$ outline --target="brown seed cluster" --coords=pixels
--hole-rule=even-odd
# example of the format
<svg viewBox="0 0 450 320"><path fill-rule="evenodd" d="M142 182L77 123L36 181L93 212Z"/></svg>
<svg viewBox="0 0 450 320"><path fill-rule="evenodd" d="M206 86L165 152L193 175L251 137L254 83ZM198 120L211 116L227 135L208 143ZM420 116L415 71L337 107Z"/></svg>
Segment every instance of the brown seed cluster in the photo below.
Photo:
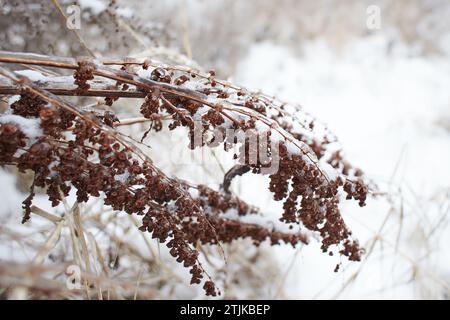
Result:
<svg viewBox="0 0 450 320"><path fill-rule="evenodd" d="M135 159L128 148L123 146L103 131L89 123L77 118L72 119L70 128L75 138L62 143L56 140L66 128L56 112L45 113L47 117L53 116L52 121L48 119L43 124L50 124L53 129L28 148L27 152L15 157L16 150L26 146L26 138L17 125L7 123L0 126L1 156L2 164L15 164L21 171L33 170L35 174L33 185L45 188L52 204L57 205L61 200L61 194L67 196L72 187L75 187L78 202L85 202L91 197L105 196L104 203L114 208L132 214L144 215L141 230L151 232L153 237L168 245L173 256L186 267L191 268L193 276L192 283L200 283L203 276L203 270L197 259L199 253L192 247L196 241L193 236L184 234L188 227L201 237L215 238L215 231L202 213L201 207L184 193L184 186L175 180L170 180L148 163L142 163ZM32 198L32 194L24 203L26 214L23 221L28 220ZM175 201L174 209L168 209L168 203ZM92 161L94 154L98 160Z"/></svg>
<svg viewBox="0 0 450 320"><path fill-rule="evenodd" d="M306 229L319 233L322 239L322 249L326 253L332 245L344 245L341 254L348 256L352 260L360 260L360 249L357 241L351 240L351 233L346 226L338 208L340 188L347 193L347 199L357 199L361 207L365 205L368 188L361 176L360 170L354 170L337 152L326 161L341 174L337 179L330 181L314 160L304 154L289 154L287 146L288 140L279 142L279 170L270 176L269 190L273 192L274 200L283 201L284 212L280 220L289 224L302 224ZM274 113L273 100L240 90L234 93L228 85L222 85L209 74L203 82L195 81L197 87L200 83L204 88L197 90L216 101L223 101L222 104L209 105L206 111L201 115L202 133L218 131L223 133L228 129L255 129L257 121L263 119L277 125L294 139L308 146L311 151L319 160L326 155L328 146L333 140L328 137L319 137L312 139L308 136L293 130L293 126L286 121L287 117L295 118L287 112L282 104ZM149 95L141 110L145 117L150 118L164 113L172 116L173 122L169 124L170 130L182 125L190 129L191 149L206 146L215 147L222 143L226 151L234 145L239 145L239 156L253 173L261 173L261 168L271 163L263 164L260 158L261 154L251 149L248 135L243 142L224 137L220 142L217 137L210 141L194 141L194 126L195 116L201 105L181 97L165 97L163 92L158 91ZM153 80L170 83L169 78L162 80L161 75L174 75L171 69L163 72L159 66L152 72L161 76L152 76ZM223 105L229 104L233 93L235 100L231 102L241 108L225 112ZM304 131L311 132L318 124L313 119L304 124ZM182 86L191 81L184 73L176 79L183 77L183 81L173 81L174 85ZM257 154L256 163L250 163L250 151ZM271 157L272 151L268 145L265 156ZM354 177L348 178L350 170L356 171ZM239 113L240 118L233 118L232 114Z"/></svg>
<svg viewBox="0 0 450 320"><path fill-rule="evenodd" d="M1 156L2 164L15 164L21 171L33 170L35 174L33 186L46 188L50 200L55 207L61 201L61 194L67 196L73 186L77 191L76 195L79 202L88 201L91 196L97 197L104 193L104 203L115 209L143 216L141 231L149 231L152 236L168 246L172 255L186 267L191 269L192 278L190 283L200 283L205 274L198 260L198 253L193 246L199 241L204 244L216 244L220 242L230 242L239 238L250 237L258 244L269 238L274 245L282 241L294 245L299 242L299 238L305 243L306 237L266 230L262 227L218 218L220 214L230 209L235 209L242 215L256 213L256 209L235 197L230 195L226 195L203 186L198 187L199 197L195 199L190 198L186 190L192 188L176 180L169 179L153 167L150 163L138 161L129 150L104 131L93 124L109 124L105 116L90 115L92 123L78 118L64 110L54 108L40 103L34 115L41 120L41 126L45 135L41 137L20 156L15 156L17 149L27 146L27 138L17 125L7 123L0 126ZM25 210L24 222L29 219L31 203L34 193L23 202ZM67 130L71 131L74 138L63 143L59 140ZM24 92L23 100L19 100L16 105L22 104L31 98ZM18 108L23 116L31 117L31 112ZM204 287L208 294L213 294L210 283ZM98 160L92 161L94 154ZM168 206L172 201L175 206ZM205 210L210 214L204 215Z"/></svg>
<svg viewBox="0 0 450 320"><path fill-rule="evenodd" d="M20 130L16 125L7 123L0 125L0 161L3 165L3 163L8 163L14 155L18 149L23 149L26 145L26 137Z"/></svg>
<svg viewBox="0 0 450 320"><path fill-rule="evenodd" d="M20 99L15 102L11 104L11 108L15 114L20 115L26 118L34 118L38 116L41 109L47 103L41 99L35 94L29 90L23 89L20 95Z"/></svg>
<svg viewBox="0 0 450 320"><path fill-rule="evenodd" d="M31 194L24 202L25 213L24 221L29 219L34 186L45 188L51 202L55 206L75 187L78 202L86 202L92 197L104 196L104 203L114 209L142 216L141 231L151 233L152 237L167 245L172 256L190 270L192 284L200 284L203 280L206 294L215 296L220 293L201 265L196 248L198 244L220 245L241 238L250 238L256 246L267 240L273 245L284 243L294 245L307 243L308 239L303 233L295 232L284 233L270 228L229 218L226 213L237 212L237 217L259 214L258 210L229 193L230 179L237 175L229 175L223 190L217 191L202 185L195 186L174 178L169 178L150 161L116 133L114 125L119 119L110 111L99 114L53 105L28 88L22 91L20 99L11 105L13 114L30 119L39 119L43 135L32 143L16 123L0 123L0 165L13 164L21 171L32 170L35 174ZM340 190L347 194L347 199L355 199L361 206L365 205L368 188L361 171L353 168L338 151L330 155L329 146L334 142L331 136L317 136L314 131L320 124L305 115L305 119L299 118L273 99L226 83L215 78L215 71L206 75L165 66L154 66L147 61L144 68L152 68L150 80L163 85L149 88L147 83L136 89L143 90L146 96L140 108L141 115L153 121L148 132L164 130L162 119L171 119L168 128L186 127L189 132L190 148L222 146L227 152L236 146L244 169L238 175L248 172L263 174L263 168L270 165L278 154L280 168L269 176L270 182L268 187L276 201L283 201L283 211L280 220L292 227L297 225L319 235L322 242L322 251L332 253L333 245L350 260L360 260L361 252L357 241L353 240L339 210ZM266 149L259 152L256 161L250 161L252 148L249 136L243 141L225 136L227 130L255 130L263 126L268 133L268 142L276 136L281 138L276 150L268 143ZM95 64L81 59L73 75L80 94L89 90L88 80L94 79ZM323 171L319 162L324 160L337 171L338 176L332 179ZM223 133L209 140L196 138L198 121L202 134L217 132ZM138 80L131 67L121 69L129 75L120 86L128 86L127 79ZM293 122L301 123L301 130L293 126ZM292 153L293 140L299 149Z"/></svg>
<svg viewBox="0 0 450 320"><path fill-rule="evenodd" d="M78 92L82 92L87 90L91 87L90 86L87 82L89 80L93 80L94 78L93 72L95 69L95 65L91 62L87 60L80 60L78 63L78 67L74 73L73 77L74 77L75 81L74 82L78 87Z"/></svg>

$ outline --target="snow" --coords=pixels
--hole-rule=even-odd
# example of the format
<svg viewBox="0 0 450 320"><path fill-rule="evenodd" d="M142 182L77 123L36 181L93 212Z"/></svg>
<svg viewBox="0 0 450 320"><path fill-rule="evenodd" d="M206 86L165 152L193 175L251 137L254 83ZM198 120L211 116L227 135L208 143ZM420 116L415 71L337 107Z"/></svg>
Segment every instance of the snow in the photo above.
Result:
<svg viewBox="0 0 450 320"><path fill-rule="evenodd" d="M33 144L39 137L43 135L42 129L40 127L40 119L37 118L33 119L29 119L16 115L8 114L0 116L0 123L2 124L11 123L17 125L22 132L29 138L30 142L29 144Z"/></svg>
<svg viewBox="0 0 450 320"><path fill-rule="evenodd" d="M417 298L441 297L448 283L450 254L445 248L450 234L448 223L439 220L448 221L450 178L450 89L450 61L446 56L425 57L386 36L373 36L351 43L337 53L320 40L305 43L303 54L294 54L288 48L265 42L253 45L245 59L241 60L233 77L236 83L256 90L260 89L283 100L300 103L305 110L325 123L341 142L331 144L328 153L342 145L346 158L378 183L381 192L391 192L391 200L384 198L370 198L366 207L360 208L357 204L347 201L342 206L341 210L354 235L367 250L375 240L374 249L363 266L358 263L344 263L337 275L331 271L339 259L328 257L320 252L319 244L314 241L301 249L301 256L296 259L291 249L283 247L275 249L281 265L289 266L293 262L294 266L289 273L287 268L286 293L289 298ZM245 176L241 180L243 199L268 211L280 212L279 204L261 196L264 183ZM321 167L331 179L336 178L336 172L321 161ZM436 227L439 233L432 238L427 237ZM412 272L421 274L410 282ZM253 183L254 188L242 187ZM382 224L387 216L387 224Z"/></svg>
<svg viewBox="0 0 450 320"><path fill-rule="evenodd" d="M448 88L450 81L450 62L443 58L428 59L420 57L410 57L406 54L396 53L406 49L395 50L391 53L386 53L388 43L387 39L373 38L351 46L339 55L335 55L321 42L312 43L306 46L304 58L298 58L284 48L267 43L259 44L252 48L247 59L243 60L237 70L236 81L253 88L261 89L286 100L299 102L319 119L328 124L331 131L336 134L352 162L365 169L373 176L389 179L403 148L415 155L409 157L405 166L411 168L405 178L409 182L422 187L421 183L416 183L419 174L422 181L428 180L424 175L435 177L441 186L447 185L449 173L442 175L438 173L450 159L450 149L438 150L437 146L448 139L448 133L442 128L434 124L449 113L450 95ZM418 172L413 167L421 167L425 162L437 164L430 167L427 172ZM431 188L435 180L426 186ZM264 61L265 68L259 68Z"/></svg>
<svg viewBox="0 0 450 320"><path fill-rule="evenodd" d="M180 87L190 90L194 90L194 91L202 89L204 89L204 84L198 81L194 81L190 80L191 81L187 81L180 85ZM215 103L219 100L211 100L207 100L212 103ZM210 99L209 97L207 98Z"/></svg>
<svg viewBox="0 0 450 320"><path fill-rule="evenodd" d="M120 17L127 18L132 18L134 14L134 12L131 8L125 7L120 7L117 9L117 13Z"/></svg>
<svg viewBox="0 0 450 320"><path fill-rule="evenodd" d="M19 100L20 100L20 95L12 95L14 96L10 96L8 99L8 105L10 105Z"/></svg>
<svg viewBox="0 0 450 320"><path fill-rule="evenodd" d="M0 217L4 218L6 216L12 214L16 211L21 212L21 203L23 199L22 195L18 192L15 186L15 178L10 174L9 174L2 169L0 171L0 180L2 184L2 192L0 192L0 201L2 204L2 210L0 210Z"/></svg>
<svg viewBox="0 0 450 320"><path fill-rule="evenodd" d="M239 216L236 210L229 210L225 213L220 215L221 218L232 220L237 220L249 224L254 224L274 231L293 234L297 233L298 228L290 229L288 224L275 220L275 221L269 217L261 215L252 214L243 216Z"/></svg>
<svg viewBox="0 0 450 320"><path fill-rule="evenodd" d="M319 166L322 171L326 176L329 181L336 181L339 176L339 174L336 169L335 170L332 166L322 159L319 162Z"/></svg>
<svg viewBox="0 0 450 320"><path fill-rule="evenodd" d="M83 9L89 9L91 10L93 14L97 15L103 12L107 9L107 7L106 3L100 0L79 0L78 2Z"/></svg>
<svg viewBox="0 0 450 320"><path fill-rule="evenodd" d="M17 70L19 71L15 71L15 73L25 77L34 82L39 82L44 83L48 82L54 84L59 84L69 86L73 86L73 77L71 76L47 76L37 71L33 70ZM107 79L102 79L102 83L114 85L115 83L114 81ZM91 84L95 85L95 79Z"/></svg>
<svg viewBox="0 0 450 320"><path fill-rule="evenodd" d="M119 182L126 183L130 176L130 174L128 170L126 171L122 174L116 175L114 177L115 180Z"/></svg>
<svg viewBox="0 0 450 320"><path fill-rule="evenodd" d="M197 188L190 187L188 190L189 193L191 197L195 199L199 197L199 192Z"/></svg>
<svg viewBox="0 0 450 320"><path fill-rule="evenodd" d="M34 81L45 81L46 79L46 77L39 72L38 71L30 70L20 70L14 72L18 74L27 77L29 80Z"/></svg>
<svg viewBox="0 0 450 320"><path fill-rule="evenodd" d="M142 78L149 79L150 79L152 71L154 70L152 69L148 68L150 69L139 69L136 74L140 77Z"/></svg>

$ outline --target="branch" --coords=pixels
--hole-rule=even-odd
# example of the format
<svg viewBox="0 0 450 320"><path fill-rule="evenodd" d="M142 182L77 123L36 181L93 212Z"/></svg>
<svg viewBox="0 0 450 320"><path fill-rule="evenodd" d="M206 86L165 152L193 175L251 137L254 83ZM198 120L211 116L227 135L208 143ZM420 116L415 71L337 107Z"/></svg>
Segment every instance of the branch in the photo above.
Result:
<svg viewBox="0 0 450 320"><path fill-rule="evenodd" d="M32 84L57 96L77 96L100 97L123 98L143 98L147 95L145 92L134 89L120 90L115 84L115 83L109 80L97 79L91 81L89 90L82 91L78 90L76 85L74 85L72 76L59 76L55 77L51 76L46 76L45 80L31 81ZM0 76L0 95L15 95L20 94L21 90L20 86L11 83L4 77Z"/></svg>
<svg viewBox="0 0 450 320"><path fill-rule="evenodd" d="M244 165L235 165L224 175L223 184L223 188L226 193L230 193L229 188L232 181L234 177L243 175L252 169L248 166Z"/></svg>

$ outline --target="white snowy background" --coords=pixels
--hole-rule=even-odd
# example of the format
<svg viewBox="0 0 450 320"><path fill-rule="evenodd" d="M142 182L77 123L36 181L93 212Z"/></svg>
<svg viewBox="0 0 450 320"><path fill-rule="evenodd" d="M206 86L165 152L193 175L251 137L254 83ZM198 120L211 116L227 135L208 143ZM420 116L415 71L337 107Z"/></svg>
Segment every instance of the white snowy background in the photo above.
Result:
<svg viewBox="0 0 450 320"><path fill-rule="evenodd" d="M267 249L274 267L280 274L276 281L265 283L267 290L260 298L355 298L406 299L449 298L450 292L450 227L448 223L450 215L450 49L448 28L438 27L429 31L426 25L439 25L450 19L450 5L446 4L437 16L422 14L406 1L397 13L400 18L412 15L419 19L406 19L396 26L389 12L381 11L382 29L368 32L365 23L367 2L361 5L349 0L349 7L331 1L329 10L324 1L319 1L313 15L289 12L294 3L286 0L279 6L273 2L263 0L258 11L252 12L246 4L218 1L218 5L199 1L169 1L161 6L168 10L179 5L184 10L188 21L190 45L180 39L179 49L206 67L217 65L221 73L237 84L274 95L283 100L298 103L307 111L326 123L339 139L349 160L377 183L382 196L370 198L363 209L345 200L341 210L345 220L366 250L363 261L359 263L344 262L338 273L332 272L339 259L321 253L318 242L296 249L285 246ZM0 170L0 212L3 223L9 229L30 236L30 226L20 226L20 203L27 195L16 190L14 174ZM266 180L247 175L232 183L233 187L245 200L262 208L269 214L280 214L280 205L271 199ZM21 246L2 243L0 247L0 259L11 261L27 261L32 259ZM161 292L159 297L202 298L201 289L177 285L175 292ZM123 16L134 14L144 16L153 9L131 0L127 5L120 1ZM106 1L79 1L83 8L99 14L106 9ZM299 24L291 22L302 16L308 23L328 21L332 27L312 27L313 31L299 28ZM222 16L207 22L208 14L216 14L224 3L230 7L228 18L241 23L232 23ZM251 284L243 282L241 290L234 292L235 297L253 297ZM338 31L331 30L333 25L347 26L341 30L346 36L337 46ZM39 207L52 210L44 197L38 195L35 202ZM122 235L145 251L136 234ZM155 158L163 163L165 156L160 144ZM175 273L184 275L184 269L169 262ZM411 1L410 3L433 7L432 1ZM31 223L38 229L42 220L35 218ZM409 39L401 29L414 31ZM266 12L274 8L274 19ZM182 27L175 34L186 35ZM386 1L379 1L384 10ZM438 0L436 6L446 3ZM162 259L171 260L162 253Z"/></svg>
<svg viewBox="0 0 450 320"><path fill-rule="evenodd" d="M429 58L414 56L404 46L390 47L388 37L374 36L353 42L339 53L334 52L319 40L306 44L303 57L294 56L288 49L268 43L254 45L245 60L241 62L235 81L302 104L305 109L327 123L343 144L349 159L365 170L366 174L380 184L380 191L393 193L393 205L382 199L371 199L366 207L360 208L349 205L342 210L345 219L367 250L366 261L337 274L330 273L332 266L330 259L311 246L303 248L298 256L293 257L287 250L280 250L281 265L288 269L286 283L290 296L300 298L316 297L321 298L341 297L352 298L425 298L438 297L447 291L450 278L450 258L446 245L450 237L450 230L448 225L450 181L450 89L450 61L447 57ZM258 198L258 193L249 188L242 188L249 198Z"/></svg>

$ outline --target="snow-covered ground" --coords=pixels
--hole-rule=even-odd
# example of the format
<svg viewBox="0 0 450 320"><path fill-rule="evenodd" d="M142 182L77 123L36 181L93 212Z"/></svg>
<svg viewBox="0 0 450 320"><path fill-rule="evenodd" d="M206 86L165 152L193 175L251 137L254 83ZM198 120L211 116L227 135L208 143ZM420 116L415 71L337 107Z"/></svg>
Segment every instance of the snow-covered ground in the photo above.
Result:
<svg viewBox="0 0 450 320"><path fill-rule="evenodd" d="M415 55L413 51L382 36L373 36L351 43L339 52L331 50L322 42L316 41L306 44L303 55L296 55L285 48L266 42L254 45L246 58L240 62L233 80L242 85L263 91L283 99L300 103L305 109L327 124L340 140L350 161L361 168L379 184L380 192L391 192L390 201L383 197L370 200L367 206L361 209L349 203L343 210L344 217L366 249L366 261L359 264L344 264L344 270L334 274L332 270L336 260L322 254L315 244L303 248L298 255L287 248L278 249L279 258L286 273L286 293L289 298L329 298L333 297L358 298L421 298L440 297L449 292L450 276L450 255L446 246L450 237L448 222L450 205L450 61L447 57L434 58ZM263 206L267 210L274 206L271 201L260 201L260 188L241 188L245 198Z"/></svg>

